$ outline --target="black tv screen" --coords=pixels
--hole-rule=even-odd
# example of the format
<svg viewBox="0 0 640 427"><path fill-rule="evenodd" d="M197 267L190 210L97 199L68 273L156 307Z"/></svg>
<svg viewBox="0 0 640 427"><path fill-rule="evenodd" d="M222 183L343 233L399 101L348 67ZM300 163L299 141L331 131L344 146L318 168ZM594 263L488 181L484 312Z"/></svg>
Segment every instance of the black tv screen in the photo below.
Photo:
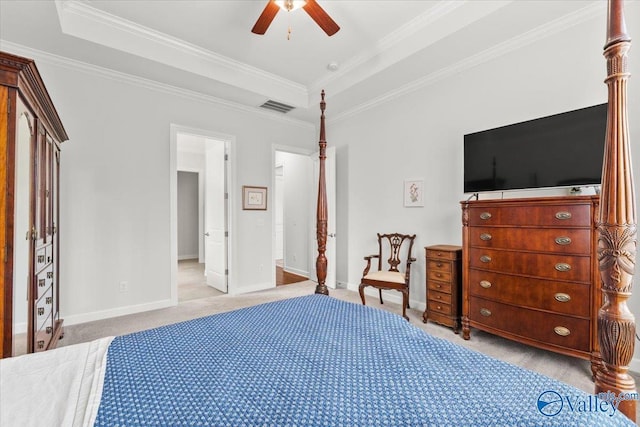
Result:
<svg viewBox="0 0 640 427"><path fill-rule="evenodd" d="M470 134L464 135L464 193L488 191L570 186L599 185L601 179L607 116L607 103Z"/></svg>

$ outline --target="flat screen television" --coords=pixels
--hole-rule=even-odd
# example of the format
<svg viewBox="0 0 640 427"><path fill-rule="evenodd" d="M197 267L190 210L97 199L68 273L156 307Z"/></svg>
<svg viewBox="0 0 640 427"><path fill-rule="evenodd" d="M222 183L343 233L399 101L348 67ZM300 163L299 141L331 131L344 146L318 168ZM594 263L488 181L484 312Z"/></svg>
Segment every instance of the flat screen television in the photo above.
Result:
<svg viewBox="0 0 640 427"><path fill-rule="evenodd" d="M607 114L607 103L470 134L464 135L464 193L554 187L568 187L594 185L599 185L601 181Z"/></svg>

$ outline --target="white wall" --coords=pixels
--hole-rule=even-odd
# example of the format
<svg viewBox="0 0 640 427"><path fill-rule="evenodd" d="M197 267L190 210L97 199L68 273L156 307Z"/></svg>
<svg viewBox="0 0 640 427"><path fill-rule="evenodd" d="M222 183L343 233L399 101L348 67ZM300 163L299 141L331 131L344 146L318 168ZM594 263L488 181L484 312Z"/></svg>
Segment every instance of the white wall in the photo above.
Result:
<svg viewBox="0 0 640 427"><path fill-rule="evenodd" d="M235 136L236 173L235 186L235 226L232 237L236 266L234 292L245 292L272 286L271 268L264 268L272 263L271 204L267 211L241 211L241 185L270 186L273 168L271 148L274 143L310 148L316 145L315 126L284 119L274 114L255 113L217 103L197 94L190 94L92 67L81 66L44 54L28 51L15 53L34 58L71 140L63 144L61 178L61 315L68 324L164 306L170 304L170 241L169 152L171 123ZM128 292L120 292L120 282L127 282Z"/></svg>
<svg viewBox="0 0 640 427"><path fill-rule="evenodd" d="M178 259L191 259L198 258L199 250L199 199L198 174L193 172L178 171L177 184L177 209Z"/></svg>
<svg viewBox="0 0 640 427"><path fill-rule="evenodd" d="M365 263L361 257L376 250L375 232L417 233L416 250L417 263L412 269L411 292L412 307L425 308L424 246L441 243L461 244L461 214L459 202L467 197L462 191L463 134L606 102L607 89L603 81L606 76L606 62L602 55L605 33L605 16L572 27L565 31L459 73L348 118L328 122L328 142L338 148L338 209L339 225L349 233L345 242L345 233L338 230L338 280L353 289L357 289ZM634 159L640 159L640 51L637 46L630 51L629 114L631 125L630 133ZM403 208L403 179L425 177L426 191L424 208ZM640 35L640 2L626 2L627 27L631 35ZM638 319L640 313L640 289L636 289L629 306ZM640 351L636 350L633 369L640 372ZM640 180L640 170L634 169L636 181Z"/></svg>

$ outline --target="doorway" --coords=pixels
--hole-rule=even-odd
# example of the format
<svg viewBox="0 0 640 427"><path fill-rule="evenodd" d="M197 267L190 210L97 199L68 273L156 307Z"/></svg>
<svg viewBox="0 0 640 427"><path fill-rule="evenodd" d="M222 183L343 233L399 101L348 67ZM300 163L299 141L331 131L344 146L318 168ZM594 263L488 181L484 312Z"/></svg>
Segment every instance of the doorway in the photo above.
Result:
<svg viewBox="0 0 640 427"><path fill-rule="evenodd" d="M170 168L172 176L171 185L171 233L172 237L171 252L171 299L174 304L194 299L223 295L230 291L230 245L229 238L231 201L227 190L232 176L231 150L234 138L209 131L171 125L171 151Z"/></svg>
<svg viewBox="0 0 640 427"><path fill-rule="evenodd" d="M275 160L274 181L274 201L275 211L274 215L275 251L275 285L279 286L308 280L310 274L309 259L309 235L308 230L311 225L309 218L310 207L313 199L311 190L313 165L308 155L280 150L276 150L274 156Z"/></svg>

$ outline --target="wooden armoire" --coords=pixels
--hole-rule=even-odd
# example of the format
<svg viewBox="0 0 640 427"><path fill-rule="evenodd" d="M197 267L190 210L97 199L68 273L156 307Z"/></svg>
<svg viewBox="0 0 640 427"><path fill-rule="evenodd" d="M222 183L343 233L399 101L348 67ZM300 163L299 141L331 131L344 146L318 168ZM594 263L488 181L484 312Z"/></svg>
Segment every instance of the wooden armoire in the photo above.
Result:
<svg viewBox="0 0 640 427"><path fill-rule="evenodd" d="M68 137L35 64L33 60L0 51L0 169L0 276L2 280L0 287L0 356L6 357L27 352L43 351L55 347L62 334L62 320L59 313L59 217L60 145Z"/></svg>

